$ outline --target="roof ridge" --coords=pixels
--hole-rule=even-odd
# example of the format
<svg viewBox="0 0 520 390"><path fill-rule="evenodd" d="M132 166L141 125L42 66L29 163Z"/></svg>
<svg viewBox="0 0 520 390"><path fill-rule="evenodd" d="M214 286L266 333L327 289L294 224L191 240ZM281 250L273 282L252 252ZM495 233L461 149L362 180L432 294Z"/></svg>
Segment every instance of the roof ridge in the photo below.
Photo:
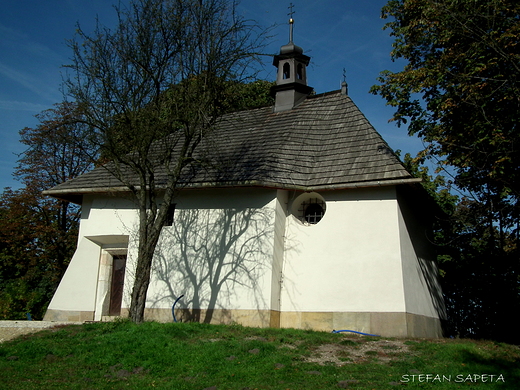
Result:
<svg viewBox="0 0 520 390"><path fill-rule="evenodd" d="M329 91L317 94L310 95L306 98L309 99L313 99L331 95L337 94L341 95L341 90L332 90L334 91ZM344 95L342 96L346 96L348 95Z"/></svg>

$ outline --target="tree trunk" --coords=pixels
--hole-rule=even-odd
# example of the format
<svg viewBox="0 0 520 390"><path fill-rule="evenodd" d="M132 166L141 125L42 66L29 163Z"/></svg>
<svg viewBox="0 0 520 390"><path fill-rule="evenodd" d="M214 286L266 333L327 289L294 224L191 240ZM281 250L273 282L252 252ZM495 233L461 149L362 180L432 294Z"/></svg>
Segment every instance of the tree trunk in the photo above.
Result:
<svg viewBox="0 0 520 390"><path fill-rule="evenodd" d="M131 302L129 314L129 318L136 323L142 323L144 320L144 313L146 302L146 298L150 280L151 265L153 258L153 250L151 247L151 243L140 240L138 253L138 257L133 288L131 296Z"/></svg>
<svg viewBox="0 0 520 390"><path fill-rule="evenodd" d="M133 288L131 296L131 303L129 313L129 318L136 323L142 323L144 320L144 315L147 293L150 281L152 263L154 254L160 235L162 228L161 213L155 218L155 212L151 217L147 211L146 202L146 194L141 198L140 211L139 238L137 263L135 271L135 276Z"/></svg>
<svg viewBox="0 0 520 390"><path fill-rule="evenodd" d="M177 178L180 173L178 173L173 180L169 183L164 195L162 204L158 210L149 210L148 205L148 201L153 191L143 190L148 186L142 185L141 190L138 196L140 205L139 212L139 233L138 256L129 312L129 318L136 323L142 323L144 320L144 315L148 288L150 283L152 264L155 251L165 222L168 215L168 211L174 199ZM152 203L158 205L154 195Z"/></svg>

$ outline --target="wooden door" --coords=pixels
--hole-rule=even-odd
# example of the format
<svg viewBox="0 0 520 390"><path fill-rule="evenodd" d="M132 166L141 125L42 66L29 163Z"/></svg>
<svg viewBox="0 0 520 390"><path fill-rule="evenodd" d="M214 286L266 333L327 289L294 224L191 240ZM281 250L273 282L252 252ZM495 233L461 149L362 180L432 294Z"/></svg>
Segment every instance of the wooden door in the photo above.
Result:
<svg viewBox="0 0 520 390"><path fill-rule="evenodd" d="M123 294L124 280L126 264L126 255L113 255L113 265L112 274L110 295L109 316L119 316L121 313L121 307Z"/></svg>

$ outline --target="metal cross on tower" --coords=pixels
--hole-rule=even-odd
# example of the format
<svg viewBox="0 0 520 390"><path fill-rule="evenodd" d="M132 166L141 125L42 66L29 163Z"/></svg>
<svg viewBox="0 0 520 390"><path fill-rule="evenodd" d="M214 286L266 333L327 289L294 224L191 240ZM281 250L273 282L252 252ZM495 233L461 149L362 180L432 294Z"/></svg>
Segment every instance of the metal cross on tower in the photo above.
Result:
<svg viewBox="0 0 520 390"><path fill-rule="evenodd" d="M290 16L289 22L290 26L290 37L289 42L293 42L293 26L294 22L293 15L294 13L293 8L294 6L292 2L291 2L289 7L288 7L290 11L288 14L288 16Z"/></svg>
<svg viewBox="0 0 520 390"><path fill-rule="evenodd" d="M294 6L292 2L291 2L289 7L287 7L291 10L290 11L288 14L292 20L292 17L294 13L293 8Z"/></svg>

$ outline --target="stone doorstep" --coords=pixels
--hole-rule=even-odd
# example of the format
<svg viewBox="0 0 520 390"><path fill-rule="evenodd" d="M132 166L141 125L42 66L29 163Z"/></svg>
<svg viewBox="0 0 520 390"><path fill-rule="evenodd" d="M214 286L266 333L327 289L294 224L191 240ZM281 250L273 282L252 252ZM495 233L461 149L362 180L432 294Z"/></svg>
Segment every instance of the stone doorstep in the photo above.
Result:
<svg viewBox="0 0 520 390"><path fill-rule="evenodd" d="M61 321L57 322L51 321L25 321L22 320L18 321L0 321L0 327L19 328L29 328L42 329L49 328L60 325L67 325L82 324L83 322L70 322Z"/></svg>

